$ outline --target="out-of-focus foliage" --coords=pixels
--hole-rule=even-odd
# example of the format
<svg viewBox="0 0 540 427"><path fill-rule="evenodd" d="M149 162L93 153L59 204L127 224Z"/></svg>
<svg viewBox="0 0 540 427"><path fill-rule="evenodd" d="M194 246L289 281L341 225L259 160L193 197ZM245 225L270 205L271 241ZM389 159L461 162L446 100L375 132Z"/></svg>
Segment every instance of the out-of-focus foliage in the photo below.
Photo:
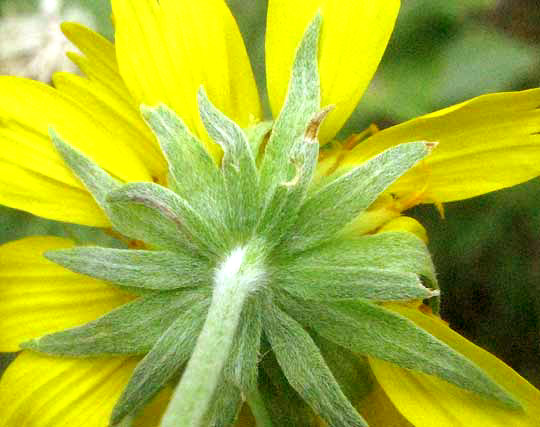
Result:
<svg viewBox="0 0 540 427"><path fill-rule="evenodd" d="M346 130L364 128L371 122L380 120L398 122L413 118L481 94L520 88L538 69L540 62L538 47L516 37L511 32L505 32L495 24L496 2L492 0L405 0L391 42L375 79Z"/></svg>
<svg viewBox="0 0 540 427"><path fill-rule="evenodd" d="M487 92L523 89L538 86L540 81L540 10L537 0L402 0L403 6L392 41L372 85L342 134L359 131L373 122L381 126L387 126ZM411 213L427 226L443 293L443 315L454 328L501 357L534 383L540 384L540 182L538 178L525 185L463 202L446 204L446 219L441 219L432 206L418 207ZM42 220L21 212L0 207L0 243L28 235L53 234L66 235L79 240L86 238L107 239L104 234L94 233L85 228ZM261 93L264 93L264 33L266 0L227 0L236 16L248 47ZM95 15L99 30L110 38L112 34L109 0L66 0L65 5L79 4ZM25 11L36 7L38 0L0 0L0 7L12 6Z"/></svg>
<svg viewBox="0 0 540 427"><path fill-rule="evenodd" d="M111 39L113 32L111 21L111 11L110 2L107 0L61 0L62 8L64 10L78 7L85 9L93 15L94 15L96 22L96 29ZM17 12L21 13L39 10L42 0L0 0L0 11L5 12Z"/></svg>

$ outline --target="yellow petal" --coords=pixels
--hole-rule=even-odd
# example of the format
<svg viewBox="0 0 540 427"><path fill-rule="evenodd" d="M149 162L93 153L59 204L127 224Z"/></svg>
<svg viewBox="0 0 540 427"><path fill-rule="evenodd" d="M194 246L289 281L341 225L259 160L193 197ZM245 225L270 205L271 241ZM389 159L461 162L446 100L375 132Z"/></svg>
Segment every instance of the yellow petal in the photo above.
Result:
<svg viewBox="0 0 540 427"><path fill-rule="evenodd" d="M98 118L103 123L107 123L110 130L127 145L132 147L156 180L160 180L166 169L166 164L154 136L140 115L139 106L129 92L119 73L114 44L95 32L79 24L73 23L63 23L62 29L67 38L73 42L85 56L69 53L70 57L86 75L86 79L66 73L56 73L53 79L56 88L76 100L83 101L82 106L86 108L94 118Z"/></svg>
<svg viewBox="0 0 540 427"><path fill-rule="evenodd" d="M435 377L402 369L391 364L370 358L370 364L377 379L396 408L416 427L477 427L526 427L537 427L540 419L540 392L499 359L452 331L443 321L432 315L422 313L421 310L390 303L387 307L405 316L474 362L522 403L524 411L515 411L506 409L491 401L452 385Z"/></svg>
<svg viewBox="0 0 540 427"><path fill-rule="evenodd" d="M97 81L93 81L68 73L61 72L54 75L53 80L55 87L64 94L72 98L73 102L78 102L81 109L103 125L107 126L116 141L131 147L148 169L155 181L163 181L167 168L165 160L154 136L142 119L139 112L121 98Z"/></svg>
<svg viewBox="0 0 540 427"><path fill-rule="evenodd" d="M381 227L378 231L379 233L383 232L400 231L406 231L411 233L415 235L426 243L428 243L428 237L427 232L423 225L415 219L411 217L405 216L401 216L391 220Z"/></svg>
<svg viewBox="0 0 540 427"><path fill-rule="evenodd" d="M158 5L157 0L112 0L116 26L116 48L120 71L128 87L138 103L153 105L165 103L176 111L193 131L205 139L206 134L199 116L196 99L197 90L203 84L212 102L226 114L244 127L260 119L261 114L257 90L247 54L242 39L235 21L223 0L161 0ZM216 152L218 147L211 145L210 149Z"/></svg>
<svg viewBox="0 0 540 427"><path fill-rule="evenodd" d="M130 358L103 358L79 359L51 357L27 351L23 351L4 373L0 382L0 427L72 427L76 426L93 427L106 427L112 410L135 367L136 359Z"/></svg>
<svg viewBox="0 0 540 427"><path fill-rule="evenodd" d="M435 141L439 143L430 156L394 184L390 190L402 198L423 189L423 201L428 202L445 202L464 199L518 184L540 175L540 108L540 88L527 91L486 95L379 132L360 144L347 155L341 164L341 168L348 168L396 144L418 140Z"/></svg>
<svg viewBox="0 0 540 427"><path fill-rule="evenodd" d="M374 382L373 388L369 394L363 399L357 407L359 411L369 425L371 427L413 427L397 410L377 382Z"/></svg>
<svg viewBox="0 0 540 427"><path fill-rule="evenodd" d="M0 119L2 126L10 129L15 126L23 127L41 136L43 140L41 149L46 152L53 149L48 137L48 131L51 126L68 142L79 149L92 158L113 175L118 178L125 181L147 180L151 178L146 169L130 148L116 141L108 126L89 116L85 110L80 108L79 103L49 86L39 82L16 77L2 76L0 80Z"/></svg>
<svg viewBox="0 0 540 427"><path fill-rule="evenodd" d="M83 55L72 53L68 55L79 67L84 74L92 80L98 81L107 86L121 98L137 107L119 73L114 44L102 36L78 23L63 23L61 27L64 34L80 51Z"/></svg>
<svg viewBox="0 0 540 427"><path fill-rule="evenodd" d="M0 80L0 176L0 203L52 219L98 226L108 225L107 221L83 186L65 165L53 146L48 136L49 127L53 127L65 140L85 153L116 177L124 181L150 180L151 176L144 165L131 148L117 140L109 128L111 123L103 123L93 118L76 101L45 84L21 78L2 76Z"/></svg>
<svg viewBox="0 0 540 427"><path fill-rule="evenodd" d="M317 11L321 11L323 18L319 57L322 98L322 106L333 104L337 107L325 120L320 133L321 142L327 142L335 135L351 114L370 81L379 63L392 32L399 8L399 0L346 1L328 0L269 0L266 41L266 63L268 91L273 114L277 116L285 98L295 53L308 24L314 17Z"/></svg>
<svg viewBox="0 0 540 427"><path fill-rule="evenodd" d="M25 160L25 166L11 163L5 158L6 152L2 153L0 149L0 204L14 208L18 208L42 217L67 222L99 227L107 227L110 223L88 192L80 187L73 177L69 177L73 180L71 186L60 181L66 170L62 171L61 175L51 176L53 169L49 169L49 175L43 175L39 171L31 170L33 166L44 167L48 162L48 158L36 155L29 150L17 161ZM0 138L7 143L11 142L0 130Z"/></svg>
<svg viewBox="0 0 540 427"><path fill-rule="evenodd" d="M45 251L65 248L74 246L69 240L53 237L33 237L5 244L0 246L0 352L13 352L19 350L19 343L39 336L86 323L133 299L106 283L73 273L45 259L42 255Z"/></svg>
<svg viewBox="0 0 540 427"><path fill-rule="evenodd" d="M160 392L147 406L143 408L140 414L134 422L133 427L158 427L161 419L170 401L173 391L169 386Z"/></svg>

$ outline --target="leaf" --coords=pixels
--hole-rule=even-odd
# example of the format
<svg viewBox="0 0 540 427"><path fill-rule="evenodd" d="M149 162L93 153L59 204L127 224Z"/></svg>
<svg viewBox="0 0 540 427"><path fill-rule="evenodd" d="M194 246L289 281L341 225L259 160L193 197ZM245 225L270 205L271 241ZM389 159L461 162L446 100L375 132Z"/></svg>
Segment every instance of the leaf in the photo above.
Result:
<svg viewBox="0 0 540 427"><path fill-rule="evenodd" d="M49 134L56 149L69 167L81 181L92 195L100 207L106 211L107 206L105 200L108 194L119 187L121 184L106 172L97 164L78 150L62 140L58 134L50 127Z"/></svg>
<svg viewBox="0 0 540 427"><path fill-rule="evenodd" d="M347 349L332 342L316 334L311 334L323 357L343 392L347 397L350 402L360 402L372 389L373 385L372 374L369 367L368 362L365 358L355 355Z"/></svg>
<svg viewBox="0 0 540 427"><path fill-rule="evenodd" d="M222 239L228 239L228 234L225 226L228 213L228 205L223 175L202 144L189 130L182 120L171 110L164 105L153 108L142 105L141 111L144 118L156 136L164 153L169 165L169 186L193 207L193 209L203 215L221 235Z"/></svg>
<svg viewBox="0 0 540 427"><path fill-rule="evenodd" d="M277 187L272 197L266 206L262 217L257 229L258 234L266 237L277 246L285 234L295 222L299 210L305 198L314 173L318 157L319 147L318 142L310 137L306 136L302 142L296 145L291 153L290 162L294 167L294 173L287 182L284 182ZM322 120L315 119L318 127Z"/></svg>
<svg viewBox="0 0 540 427"><path fill-rule="evenodd" d="M298 216L296 224L288 237L287 249L292 253L300 252L319 245L335 236L338 232L371 205L375 200L387 187L429 153L430 143L420 142L411 142L391 148L325 185L307 199Z"/></svg>
<svg viewBox="0 0 540 427"><path fill-rule="evenodd" d="M128 384L114 407L111 417L111 424L116 425L129 415L135 413L149 402L178 372L181 367L189 358L202 327L209 303L206 299L195 302L179 315L157 341L148 354L139 362L130 379Z"/></svg>
<svg viewBox="0 0 540 427"><path fill-rule="evenodd" d="M198 91L198 101L200 114L205 127L213 140L220 145L224 152L222 164L226 192L230 208L229 228L244 238L250 235L257 221L259 200L259 178L254 156L246 136L240 127L218 110L209 100L203 88Z"/></svg>
<svg viewBox="0 0 540 427"><path fill-rule="evenodd" d="M105 355L144 354L148 353L172 322L184 312L189 310L195 304L199 304L209 298L210 290L184 290L165 293L159 293L139 298L114 310L92 322L82 326L51 334L22 343L21 347L44 353L65 356L101 356Z"/></svg>
<svg viewBox="0 0 540 427"><path fill-rule="evenodd" d="M169 249L175 251L193 250L203 255L212 257L223 252L224 243L219 233L185 200L172 191L166 188L153 183L131 183L123 186L109 195L107 201L113 224L119 231L133 238L142 240L163 249Z"/></svg>
<svg viewBox="0 0 540 427"><path fill-rule="evenodd" d="M356 353L371 356L394 363L403 368L415 370L439 377L457 386L477 393L483 396L497 400L511 407L519 407L518 403L475 364L407 319L384 308L370 303L358 301L321 304L319 303L302 304L290 298L282 298L281 301L288 312L306 326L314 329L325 338Z"/></svg>
<svg viewBox="0 0 540 427"><path fill-rule="evenodd" d="M350 427L368 426L344 395L314 342L307 332L293 319L276 307L268 307L264 314L264 331L270 342L273 351L287 379L291 385L300 395L330 426L339 427L352 426Z"/></svg>
<svg viewBox="0 0 540 427"><path fill-rule="evenodd" d="M262 146L266 138L271 131L273 126L273 121L267 120L269 121L264 121L250 127L244 130L245 133L249 142L250 147L256 161L259 156Z"/></svg>
<svg viewBox="0 0 540 427"><path fill-rule="evenodd" d="M264 356L261 362L261 368L259 374L259 389L262 402L274 426L301 427L315 427L320 425L315 414L312 410L301 398L288 382L279 366L274 354L270 351L265 351Z"/></svg>
<svg viewBox="0 0 540 427"><path fill-rule="evenodd" d="M187 252L179 252L113 249L94 247L78 247L71 249L51 251L45 253L46 258L72 271L111 282L120 286L159 290L167 290L204 285L210 285L212 281L211 268L206 261Z"/></svg>
<svg viewBox="0 0 540 427"><path fill-rule="evenodd" d="M304 139L305 133L308 125L320 108L320 84L317 66L317 49L321 24L321 16L317 15L308 28L296 54L287 96L283 108L275 122L270 138L266 147L261 169L261 186L266 198L266 203L269 204L278 188L296 175L294 165L291 164L291 152L296 144Z"/></svg>
<svg viewBox="0 0 540 427"><path fill-rule="evenodd" d="M259 352L262 330L262 305L259 298L255 297L247 301L242 313L236 336L233 342L230 356L224 371L226 379L240 389L245 395L257 387L257 383Z"/></svg>
<svg viewBox="0 0 540 427"><path fill-rule="evenodd" d="M350 239L343 239L320 246L315 249L285 259L277 265L274 278L277 283L290 293L301 298L327 301L331 300L348 299L398 300L423 299L438 295L438 291L431 291L423 286L418 275L426 276L436 286L435 272L429 253L423 242L412 234L403 232L389 232L376 235Z"/></svg>
<svg viewBox="0 0 540 427"><path fill-rule="evenodd" d="M235 425L235 422L240 412L243 402L240 390L230 382L223 380L216 391L213 404L207 416L208 418L208 423L204 424L210 427L229 427Z"/></svg>

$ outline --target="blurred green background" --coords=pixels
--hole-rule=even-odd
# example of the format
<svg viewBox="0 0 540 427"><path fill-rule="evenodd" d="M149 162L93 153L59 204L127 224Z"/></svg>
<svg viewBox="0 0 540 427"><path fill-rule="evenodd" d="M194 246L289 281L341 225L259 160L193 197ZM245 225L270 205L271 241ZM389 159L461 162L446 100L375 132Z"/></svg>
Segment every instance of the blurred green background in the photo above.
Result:
<svg viewBox="0 0 540 427"><path fill-rule="evenodd" d="M540 82L540 6L537 0L404 0L394 35L378 72L367 94L345 128L344 133L361 130L373 122L385 127L484 93L538 87ZM427 227L431 240L430 245L438 270L443 296L442 314L454 329L496 354L536 385L540 385L540 181L536 179L524 185L462 202L446 204L446 219L441 219L432 206L417 207L410 213ZM0 207L0 243L29 235L49 234L66 235L78 240L101 239L100 235L84 228L42 220L21 212ZM241 27L254 67L260 89L264 94L264 33L266 0L229 0L230 5ZM67 0L64 7L83 7L95 16L97 29L108 37L112 37L108 0ZM38 0L0 0L0 7L26 13L37 9Z"/></svg>

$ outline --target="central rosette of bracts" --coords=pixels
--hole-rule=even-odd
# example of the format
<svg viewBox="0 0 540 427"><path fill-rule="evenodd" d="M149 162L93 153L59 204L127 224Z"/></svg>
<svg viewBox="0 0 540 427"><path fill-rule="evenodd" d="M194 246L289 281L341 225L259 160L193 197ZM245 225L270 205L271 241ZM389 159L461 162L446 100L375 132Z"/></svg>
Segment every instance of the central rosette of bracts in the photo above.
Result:
<svg viewBox="0 0 540 427"><path fill-rule="evenodd" d="M332 426L367 426L353 405L371 388L367 357L389 361L401 367L434 375L462 388L512 407L520 405L472 362L403 317L383 307L387 301L415 304L428 298L436 308L438 295L433 265L423 240L405 231L381 232L376 228L361 236L352 225L395 180L423 159L437 144L430 142L412 142L396 146L350 170L319 179L313 178L319 154L318 129L332 106L321 106L316 52L322 18L316 17L309 27L297 52L286 101L276 121L242 129L215 108L201 87L198 98L200 114L210 138L222 148L222 158L213 158L177 115L165 106L142 107L142 114L158 140L169 164L168 187L144 182L123 185L51 131L55 147L109 217L116 231L140 244L143 250L84 247L47 253L48 258L76 272L105 280L137 296L134 300L88 324L27 342L24 347L49 354L87 357L127 354L143 356L114 410L111 422L113 426L133 416L167 384L178 384L162 425L232 425L245 401L258 419L264 419L266 410L286 425L309 425L320 417Z"/></svg>

